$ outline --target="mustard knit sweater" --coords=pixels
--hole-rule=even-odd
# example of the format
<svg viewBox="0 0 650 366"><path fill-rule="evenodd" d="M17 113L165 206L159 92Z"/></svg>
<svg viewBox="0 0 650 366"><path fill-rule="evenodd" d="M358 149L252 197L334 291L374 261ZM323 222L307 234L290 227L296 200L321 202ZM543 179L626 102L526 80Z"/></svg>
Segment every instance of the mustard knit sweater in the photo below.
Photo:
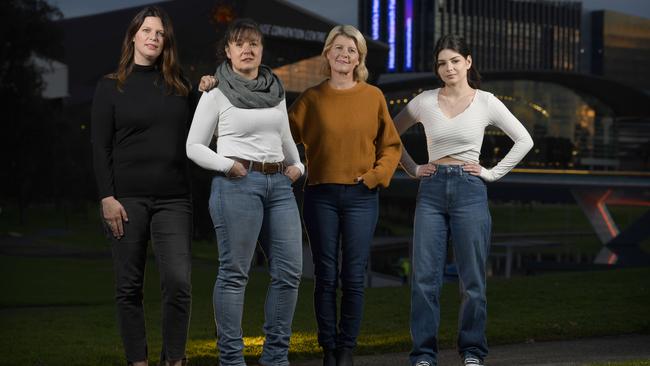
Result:
<svg viewBox="0 0 650 366"><path fill-rule="evenodd" d="M385 98L379 89L364 82L357 83L354 87L343 90L332 89L327 80L304 91L289 109L289 118L292 135L296 143L304 144L307 161L308 181L310 185L327 183L344 184L356 184L357 177L362 177L365 185L371 189L380 186L387 187L400 159L401 151L401 142L387 108Z"/></svg>

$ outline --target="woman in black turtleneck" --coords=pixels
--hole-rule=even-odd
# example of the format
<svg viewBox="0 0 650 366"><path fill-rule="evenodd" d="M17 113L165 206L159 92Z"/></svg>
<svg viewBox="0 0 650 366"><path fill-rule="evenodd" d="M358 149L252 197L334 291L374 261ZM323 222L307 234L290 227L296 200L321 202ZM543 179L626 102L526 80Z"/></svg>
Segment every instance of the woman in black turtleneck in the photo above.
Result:
<svg viewBox="0 0 650 366"><path fill-rule="evenodd" d="M191 297L190 273L191 265L192 211L187 161L185 155L185 141L191 116L190 86L183 77L178 61L173 29L167 14L159 7L146 7L135 16L128 27L123 43L120 61L116 72L101 79L97 87L92 108L92 136L94 165L103 217L111 238L115 277L118 320L128 365L147 365L147 348L142 300L147 244L151 238L160 274L162 293L162 363L168 365L182 365L185 361L185 349L190 315Z"/></svg>

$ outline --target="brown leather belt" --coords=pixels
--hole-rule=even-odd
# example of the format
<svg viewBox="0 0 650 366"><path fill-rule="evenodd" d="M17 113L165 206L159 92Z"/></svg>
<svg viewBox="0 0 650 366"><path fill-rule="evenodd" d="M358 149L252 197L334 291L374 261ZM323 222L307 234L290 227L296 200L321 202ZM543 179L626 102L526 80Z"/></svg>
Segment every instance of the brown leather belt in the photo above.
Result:
<svg viewBox="0 0 650 366"><path fill-rule="evenodd" d="M235 157L228 157L242 164L247 170L260 172L264 174L271 174L282 173L284 170L284 162L273 162L275 163L253 161L251 160L247 160Z"/></svg>

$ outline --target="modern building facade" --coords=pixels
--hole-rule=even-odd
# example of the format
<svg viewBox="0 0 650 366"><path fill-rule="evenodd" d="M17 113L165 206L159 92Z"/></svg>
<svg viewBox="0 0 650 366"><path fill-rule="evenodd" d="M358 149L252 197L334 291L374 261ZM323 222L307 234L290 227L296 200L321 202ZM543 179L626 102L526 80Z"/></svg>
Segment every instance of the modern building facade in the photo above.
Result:
<svg viewBox="0 0 650 366"><path fill-rule="evenodd" d="M648 65L650 61L650 19L611 11L594 11L589 14L591 23L590 30L590 68L588 69L590 73L619 81L650 93L650 69Z"/></svg>
<svg viewBox="0 0 650 366"><path fill-rule="evenodd" d="M278 73L288 91L298 93L322 80L318 72L320 55L327 34L337 24L283 0L263 1L251 0L172 0L151 4L164 8L173 20L180 59L186 73L191 80L196 81L202 75L214 73L217 64L216 53L217 43L232 20L238 18L251 18L259 23L265 38L265 44L262 62L271 67ZM60 62L68 68L69 95L65 103L76 105L90 102L97 82L103 75L113 72L117 65L122 40L129 21L141 7L118 10L104 13L61 20L60 24L64 34L64 54ZM387 51L385 44L368 39L369 56L366 60L372 79L383 73ZM88 62L88 55L92 55L92 62Z"/></svg>
<svg viewBox="0 0 650 366"><path fill-rule="evenodd" d="M534 70L579 71L582 3L575 1L517 0L359 0L359 22L361 30L373 39L385 42L389 45L387 72L410 72L431 71L433 64L433 51L436 40L445 34L454 33L465 37L475 54L474 60L480 70Z"/></svg>

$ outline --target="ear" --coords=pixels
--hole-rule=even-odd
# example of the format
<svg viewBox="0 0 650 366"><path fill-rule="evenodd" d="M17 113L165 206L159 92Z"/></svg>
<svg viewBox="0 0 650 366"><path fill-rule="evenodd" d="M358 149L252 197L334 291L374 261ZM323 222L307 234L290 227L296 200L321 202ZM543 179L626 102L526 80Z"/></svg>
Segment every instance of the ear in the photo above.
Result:
<svg viewBox="0 0 650 366"><path fill-rule="evenodd" d="M229 47L230 46L226 45L224 50L225 50L226 55L229 60L231 59L231 56L230 52Z"/></svg>
<svg viewBox="0 0 650 366"><path fill-rule="evenodd" d="M472 59L471 55L468 55L466 59L468 64L467 70L468 69L469 70L471 68L472 64Z"/></svg>

